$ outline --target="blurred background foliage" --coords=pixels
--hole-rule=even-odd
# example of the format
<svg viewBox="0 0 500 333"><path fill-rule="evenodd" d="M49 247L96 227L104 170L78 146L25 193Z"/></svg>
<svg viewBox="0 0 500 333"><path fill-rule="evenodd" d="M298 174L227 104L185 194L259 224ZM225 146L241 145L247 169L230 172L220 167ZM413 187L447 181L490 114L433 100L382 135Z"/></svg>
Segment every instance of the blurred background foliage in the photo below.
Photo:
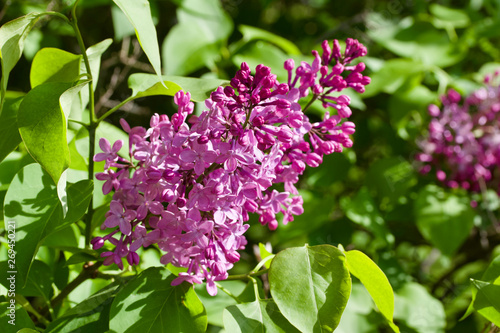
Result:
<svg viewBox="0 0 500 333"><path fill-rule="evenodd" d="M358 249L372 257L389 278L396 295L395 321L403 332L489 332L488 320L476 313L460 321L471 301L473 287L469 278L480 279L491 260L500 254L499 212L500 200L494 191L476 194L442 188L432 174L423 176L418 173L413 157L417 150L416 139L426 133L428 122L427 105L439 102L439 96L451 87L466 95L480 86L485 75L500 67L500 0L427 1L423 0L357 1L301 0L150 0L161 49L164 74L210 78L230 79L243 60L253 67L260 63L269 66L282 82L287 78L282 66L284 60L294 58L296 62L309 57L312 49L319 50L322 40L357 38L368 47L369 53L365 61L372 82L363 95L353 94L354 146L343 153L327 156L319 168L309 169L299 185L304 201L305 213L273 233L262 227L254 216L247 234L249 246L232 273L246 272L256 264L259 256L258 243L266 244L275 253L287 247L322 244L342 245L347 249ZM153 72L134 35L133 28L111 0L83 0L78 8L80 26L87 47L112 36L114 42L104 55L96 96L98 115L130 96L126 78L133 72ZM42 47L57 47L75 53L79 50L71 31L58 20L41 20L28 37L22 58L11 74L9 91L27 92L30 64L36 52ZM34 269L44 273L49 269L55 274L42 274L38 277L47 282L42 290L50 298L52 282L60 289L78 273L87 257L73 259L73 265L62 264L71 254L55 255L54 246L76 247L82 236L80 228L73 226L57 237L46 240L39 253ZM337 332L377 332L384 330L382 318L361 283L354 283L352 295ZM120 138L124 135L116 128L119 118L126 118L131 125L148 126L150 116L155 112L173 114L173 99L161 96L141 99L128 104L110 118L110 129L104 135ZM33 11L53 10L67 13L75 0L1 0L0 24ZM17 170L31 161L21 146L0 164L0 193L3 197L10 181ZM213 299L203 293L203 288L196 288L209 313L210 332L220 332L222 308L233 301L221 295ZM108 281L99 279L89 280L69 296L77 302L106 285ZM143 252L141 269L158 264L159 253L153 249ZM310 118L322 116L321 108L312 108ZM241 291L244 286L231 282L227 286ZM106 210L102 208L96 215L96 226ZM75 130L73 146L78 145L78 134ZM32 297L43 297L34 287ZM470 206L471 199L478 202L477 209ZM78 162L72 162L72 169L79 170ZM6 250L2 247L2 259Z"/></svg>

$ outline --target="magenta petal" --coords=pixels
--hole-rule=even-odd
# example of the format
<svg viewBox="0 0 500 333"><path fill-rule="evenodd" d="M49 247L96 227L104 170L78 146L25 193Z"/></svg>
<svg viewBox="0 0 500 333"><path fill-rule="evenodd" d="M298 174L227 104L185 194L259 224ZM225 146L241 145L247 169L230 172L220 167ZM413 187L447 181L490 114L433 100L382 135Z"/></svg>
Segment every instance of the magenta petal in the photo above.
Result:
<svg viewBox="0 0 500 333"><path fill-rule="evenodd" d="M179 156L182 161L185 162L193 162L198 156L195 151L189 150L185 150L181 152Z"/></svg>
<svg viewBox="0 0 500 333"><path fill-rule="evenodd" d="M238 165L238 164L236 160L233 156L230 156L224 163L224 169L225 167L226 171L231 172L235 171Z"/></svg>
<svg viewBox="0 0 500 333"><path fill-rule="evenodd" d="M103 161L106 160L106 159L108 155L105 153L97 153L93 158L94 161L97 162Z"/></svg>
<svg viewBox="0 0 500 333"><path fill-rule="evenodd" d="M151 212L152 213L156 215L160 215L163 212L164 208L161 202L160 202L155 201L150 203L150 207L149 209Z"/></svg>
<svg viewBox="0 0 500 333"><path fill-rule="evenodd" d="M115 215L119 215L120 217L123 212L123 208L121 204L117 201L111 201L110 206L110 211Z"/></svg>
<svg viewBox="0 0 500 333"><path fill-rule="evenodd" d="M123 219L119 219L119 227L121 232L125 235L130 235L131 233L131 226L130 222L126 221Z"/></svg>
<svg viewBox="0 0 500 333"><path fill-rule="evenodd" d="M119 223L120 219L116 216L115 215L111 215L105 220L104 224L107 228L111 228L116 227Z"/></svg>
<svg viewBox="0 0 500 333"><path fill-rule="evenodd" d="M216 296L218 291L214 281L208 280L207 279L206 286L207 292L212 296Z"/></svg>
<svg viewBox="0 0 500 333"><path fill-rule="evenodd" d="M116 153L120 150L123 145L123 141L121 140L117 140L113 145L111 152Z"/></svg>
<svg viewBox="0 0 500 333"><path fill-rule="evenodd" d="M101 138L99 141L99 145L102 151L106 153L112 152L111 151L111 146L109 142L106 138Z"/></svg>
<svg viewBox="0 0 500 333"><path fill-rule="evenodd" d="M141 238L133 242L130 246L130 251L133 252L137 251L142 245L143 243L143 239Z"/></svg>
<svg viewBox="0 0 500 333"><path fill-rule="evenodd" d="M203 154L203 160L208 163L214 163L217 157L217 154L213 151L208 151Z"/></svg>
<svg viewBox="0 0 500 333"><path fill-rule="evenodd" d="M111 192L111 191L113 187L113 183L110 181L106 181L103 185L102 190L104 195L105 195Z"/></svg>
<svg viewBox="0 0 500 333"><path fill-rule="evenodd" d="M195 172L197 175L201 175L204 172L205 168L205 162L201 160L198 160L195 164L194 168Z"/></svg>

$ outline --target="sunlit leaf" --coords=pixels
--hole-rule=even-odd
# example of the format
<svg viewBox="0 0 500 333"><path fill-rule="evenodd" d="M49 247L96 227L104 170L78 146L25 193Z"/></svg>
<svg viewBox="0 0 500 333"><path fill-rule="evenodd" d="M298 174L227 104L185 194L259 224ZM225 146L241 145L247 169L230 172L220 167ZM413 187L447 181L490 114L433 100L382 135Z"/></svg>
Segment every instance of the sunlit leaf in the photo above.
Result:
<svg viewBox="0 0 500 333"><path fill-rule="evenodd" d="M92 295L68 311L61 317L50 323L45 333L64 333L77 332L88 333L104 331L108 330L109 326L109 311L114 297L120 288L120 284L111 284Z"/></svg>
<svg viewBox="0 0 500 333"><path fill-rule="evenodd" d="M399 328L393 323L394 305L394 294L391 286L385 274L370 258L360 251L353 250L345 252L347 260L347 266L350 273L358 278L363 284L370 294L378 309L387 320L394 332L399 332Z"/></svg>
<svg viewBox="0 0 500 333"><path fill-rule="evenodd" d="M477 293L473 305L474 309L483 316L490 321L496 325L500 327L500 275L496 283L477 280L471 279L473 286L477 289Z"/></svg>
<svg viewBox="0 0 500 333"><path fill-rule="evenodd" d="M47 82L72 82L76 81L80 73L80 63L82 59L82 55L76 55L60 49L54 48L43 48L36 53L31 66L30 77L31 87L33 88Z"/></svg>
<svg viewBox="0 0 500 333"><path fill-rule="evenodd" d="M245 303L229 306L224 311L224 327L227 332L241 333L252 332L285 333L291 333L300 332L299 330L289 323L281 313L276 304L272 299L260 299L250 303Z"/></svg>
<svg viewBox="0 0 500 333"><path fill-rule="evenodd" d="M173 76L166 75L162 76L164 85L169 88L167 90L160 82L159 84L156 75L141 73L135 73L130 76L128 82L129 88L133 90L131 98L135 98L156 95L161 95L174 96L177 91L181 90L191 93L191 100L197 102L202 102L210 97L211 92L215 91L217 87L228 84L229 82L225 80L213 79L204 79L187 77Z"/></svg>
<svg viewBox="0 0 500 333"><path fill-rule="evenodd" d="M444 255L451 255L456 251L469 235L474 224L474 218L476 214L470 205L470 201L467 197L463 197L448 193L436 186L429 185L423 189L419 193L415 203L415 215L417 226L422 234L429 242L440 250Z"/></svg>
<svg viewBox="0 0 500 333"><path fill-rule="evenodd" d="M66 135L66 123L64 115L61 110L59 102L59 98L72 85L68 83L61 83L49 82L40 85L31 90L24 98L19 108L17 120L21 136L29 152L36 161L42 165L56 183L58 182L64 170L68 168L69 164L69 152Z"/></svg>
<svg viewBox="0 0 500 333"><path fill-rule="evenodd" d="M418 332L433 333L439 333L443 332L446 324L446 315L442 303L430 295L423 285L415 283L406 283L403 287L396 291L395 300L395 306L394 319L402 321L408 326L414 329Z"/></svg>
<svg viewBox="0 0 500 333"><path fill-rule="evenodd" d="M194 286L197 295L203 304L207 312L207 319L209 324L221 327L223 327L223 313L224 309L231 305L235 305L237 303L235 299L223 292L219 292L216 297L209 295L204 284L198 284ZM229 291L234 295L239 295L244 291L246 284L242 281L219 281L218 283L224 288Z"/></svg>
<svg viewBox="0 0 500 333"><path fill-rule="evenodd" d="M2 106L4 101L9 75L12 70L20 58L24 47L24 42L29 32L39 18L40 14L36 13L31 13L29 14L8 22L0 27L0 61L2 69L2 73L0 85L0 114L2 111Z"/></svg>
<svg viewBox="0 0 500 333"><path fill-rule="evenodd" d="M245 44L257 40L261 40L266 41L275 45L279 47L289 55L302 55L302 54L298 47L290 41L282 37L269 32L269 31L246 25L240 25L238 28L243 36L242 40L238 42L238 46L243 46L240 44Z"/></svg>
<svg viewBox="0 0 500 333"><path fill-rule="evenodd" d="M151 14L150 5L147 0L113 0L127 17L134 27L138 39L141 46L158 76L161 76L161 62L156 30Z"/></svg>
<svg viewBox="0 0 500 333"><path fill-rule="evenodd" d="M68 212L65 218L63 219L61 206L54 183L48 174L37 164L30 164L20 170L12 181L4 200L4 222L14 221L16 225L16 262L17 276L20 286L24 285L33 259L41 243L46 236L78 220L86 212L92 193L92 185L87 179L68 186Z"/></svg>
<svg viewBox="0 0 500 333"><path fill-rule="evenodd" d="M328 245L322 245L310 247L306 245L303 247L289 248L278 253L272 261L269 273L269 279L271 295L284 317L292 324L302 332L332 332L337 327L350 294L351 282L344 254L335 247Z"/></svg>
<svg viewBox="0 0 500 333"><path fill-rule="evenodd" d="M33 297L42 297L46 301L50 300L51 296L53 279L52 272L49 266L40 260L34 260L25 286L24 287L18 286L16 289L16 293L20 294L26 297L30 296ZM1 283L7 288L9 288L9 280L6 279L10 276L9 271L13 271L9 267L7 262L0 262L0 273Z"/></svg>
<svg viewBox="0 0 500 333"><path fill-rule="evenodd" d="M0 136L0 162L17 147L22 141L19 132L17 122L17 115L20 105L22 101L23 97L16 98L6 98L5 102L3 106L3 111L0 115L0 133L3 133Z"/></svg>
<svg viewBox="0 0 500 333"><path fill-rule="evenodd" d="M170 30L162 45L162 54L164 65L165 73L169 75L185 75L197 70L205 66L211 68L220 57L220 47L230 35L233 27L232 22L228 14L224 12L219 1L215 0L189 0L183 1L177 12L177 16L179 23Z"/></svg>
<svg viewBox="0 0 500 333"><path fill-rule="evenodd" d="M450 26L454 28L463 28L467 27L470 23L470 19L465 10L462 10L453 8L449 8L436 3L432 3L429 7L430 12L434 15L433 24L438 28L446 28Z"/></svg>
<svg viewBox="0 0 500 333"><path fill-rule="evenodd" d="M454 64L458 62L464 57L467 46L465 43L452 43L449 38L448 34L444 31L436 31L434 27L429 23L425 22L415 22L410 18L397 22L383 21L374 29L369 29L367 34L378 43L392 52L402 57L410 58L420 62L426 65L433 65L441 67L446 67ZM375 13L372 17L377 16Z"/></svg>
<svg viewBox="0 0 500 333"><path fill-rule="evenodd" d="M28 332L33 332L33 329L35 329L35 325L28 314L24 308L19 305L13 304L14 310L14 314L12 314L10 306L11 306L11 303L0 303L0 328L1 332L6 333L16 333L22 329L32 329ZM11 323L8 322L11 321Z"/></svg>
<svg viewBox="0 0 500 333"><path fill-rule="evenodd" d="M173 287L171 283L175 277L166 268L153 267L142 272L125 286L117 295L112 304L110 312L110 329L122 333L141 332L145 333L188 332L193 333L205 332L207 325L207 319L205 309L190 284L184 283Z"/></svg>

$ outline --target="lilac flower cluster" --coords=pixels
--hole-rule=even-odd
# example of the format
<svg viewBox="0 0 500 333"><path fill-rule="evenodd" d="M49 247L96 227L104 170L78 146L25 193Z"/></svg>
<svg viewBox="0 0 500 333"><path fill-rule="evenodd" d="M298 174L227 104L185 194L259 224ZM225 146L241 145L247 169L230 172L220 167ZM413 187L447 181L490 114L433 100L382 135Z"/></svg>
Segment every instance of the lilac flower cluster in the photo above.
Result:
<svg viewBox="0 0 500 333"><path fill-rule="evenodd" d="M454 188L461 187L467 190L479 192L483 185L493 189L500 193L499 181L500 177L499 169L500 163L500 86L492 84L499 75L498 71L492 76L485 77L485 87L477 90L463 100L460 94L454 90L450 90L442 99L443 105L441 109L435 105L429 105L429 112L432 117L429 127L429 136L417 142L422 151L415 158L422 163L420 171L425 174L432 170L436 171L436 178L448 187Z"/></svg>
<svg viewBox="0 0 500 333"><path fill-rule="evenodd" d="M279 83L269 67L258 65L253 75L245 62L227 87L218 87L205 102L206 109L198 116L194 114L190 94L179 90L173 101L178 105L178 112L169 119L166 115L154 115L147 130L141 126L132 128L122 119L121 124L129 136L130 161L118 156L122 144L120 140L112 145L105 139L101 139L100 146L103 152L96 155L94 161L105 161L105 171L96 175L97 179L105 181L102 191L106 194L114 190L113 199L101 229L114 228L107 236L94 238L92 242L94 249L99 249L108 241L116 247L113 251L103 252L104 265L116 264L123 269L123 257L131 265L138 264L139 258L136 252L139 248L155 244L164 252L160 262L186 268L186 272L180 273L172 284L176 285L184 281L199 283L206 281L208 291L212 296L218 292L214 281L227 279L227 272L240 257L238 250L243 250L247 242L244 235L248 227L249 212L258 214L260 223L274 230L278 225L276 214L283 213L283 224L293 221L294 217L303 213L302 200L295 185L307 166L316 167L322 163L323 155L339 152L353 144L349 136L356 130L354 124L346 120L351 114L349 97L337 94L349 86L361 93L371 79L361 74L365 67L363 63L349 65L353 59L366 55L366 48L356 40L348 39L346 49L342 54L338 41L333 41L333 50L326 41L322 44L323 54L313 51L315 59L311 64L303 62L296 69L293 60L287 60L284 65L289 74L288 83ZM320 100L325 108L331 107L338 111L331 115L328 111L321 122L311 123L297 101L311 93L313 100ZM274 189L273 184L284 183L284 192Z"/></svg>

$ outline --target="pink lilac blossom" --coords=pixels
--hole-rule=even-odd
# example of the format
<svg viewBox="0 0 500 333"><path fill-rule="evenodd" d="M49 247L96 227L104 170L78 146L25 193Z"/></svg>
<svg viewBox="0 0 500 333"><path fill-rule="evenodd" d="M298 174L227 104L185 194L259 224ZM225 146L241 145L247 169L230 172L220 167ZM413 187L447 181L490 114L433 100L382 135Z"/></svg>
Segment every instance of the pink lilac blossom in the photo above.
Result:
<svg viewBox="0 0 500 333"><path fill-rule="evenodd" d="M103 152L95 155L95 161L106 161L105 171L96 175L97 179L105 181L102 189L105 194L114 190L113 199L101 229L116 228L106 236L94 238L92 242L94 249L100 249L106 241L115 245L115 250L102 253L105 265L116 264L123 269L123 257L132 265L139 263L138 248L156 244L163 253L161 263L187 268L173 282L174 286L184 281L195 283L206 282L208 291L212 296L218 292L214 282L228 278L228 271L240 257L238 251L244 249L247 242L245 235L250 212L258 214L260 223L273 230L278 227L277 214L283 214L283 224L293 221L294 217L303 213L303 201L295 186L307 166L316 167L320 165L324 156L352 146L350 136L355 130L355 124L346 120L351 114L349 97L338 93L349 87L361 93L371 79L361 74L365 64L350 65L351 61L366 54L366 48L356 40L348 39L343 54L336 39L331 48L326 41L322 44L323 56L313 50L314 59L312 64L302 62L296 69L293 60L287 60L284 65L289 74L288 83L279 83L269 67L258 65L253 75L245 62L227 87L218 87L205 102L206 109L198 116L194 114L189 92L178 91L173 101L178 105L178 112L171 117L155 114L151 119L150 128L131 127L122 119L121 124L129 136L130 161L119 157L117 153L123 144L119 141L112 146L103 138L100 143ZM325 108L333 108L334 113L326 112L323 121L311 123L298 102L312 92L311 101L320 100ZM284 183L284 191L275 190L272 185Z"/></svg>
<svg viewBox="0 0 500 333"><path fill-rule="evenodd" d="M478 89L464 99L459 93L451 89L441 99L443 105L441 109L435 105L429 105L429 113L432 118L430 123L428 136L418 142L421 152L416 155L416 159L421 163L420 170L423 173L435 172L436 178L446 186L453 188L461 187L467 190L477 192L481 191L483 186L493 189L500 193L499 181L500 151L500 86L492 84L499 75L498 70L494 75L485 77L485 87Z"/></svg>

